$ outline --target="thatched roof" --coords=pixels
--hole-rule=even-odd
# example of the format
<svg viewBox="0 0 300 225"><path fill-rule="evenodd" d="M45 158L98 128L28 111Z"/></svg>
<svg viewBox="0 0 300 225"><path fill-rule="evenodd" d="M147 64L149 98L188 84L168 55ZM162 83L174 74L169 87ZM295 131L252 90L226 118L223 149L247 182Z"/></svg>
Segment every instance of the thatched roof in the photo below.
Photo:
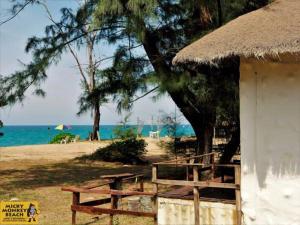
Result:
<svg viewBox="0 0 300 225"><path fill-rule="evenodd" d="M300 0L277 0L265 7L239 17L193 43L180 51L173 60L173 63L195 62L205 64L214 63L221 59L233 56L257 57L272 56L284 53L300 53Z"/></svg>

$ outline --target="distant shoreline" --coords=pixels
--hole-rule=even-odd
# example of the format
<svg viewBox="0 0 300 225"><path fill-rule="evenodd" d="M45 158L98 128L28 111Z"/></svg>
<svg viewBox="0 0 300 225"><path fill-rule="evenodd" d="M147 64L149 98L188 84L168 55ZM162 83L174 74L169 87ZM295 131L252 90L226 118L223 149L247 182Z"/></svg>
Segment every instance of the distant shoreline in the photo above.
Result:
<svg viewBox="0 0 300 225"><path fill-rule="evenodd" d="M53 137L62 132L66 132L71 133L75 135L79 135L81 140L86 140L88 137L92 127L91 125L71 125L71 129L63 131L55 130L56 125L15 125L11 126L5 126L0 130L5 134L0 137L0 147L18 146L22 146L44 144L48 144L53 138ZM114 130L117 125L100 125L100 132L101 140L110 140L115 138ZM179 125L177 131L177 136L194 136L194 131L190 125ZM149 137L149 132L158 130L157 126L147 125L143 125L142 133L142 137ZM160 127L160 137L169 136L169 131L164 127ZM127 125L130 127L135 127L138 125Z"/></svg>
<svg viewBox="0 0 300 225"><path fill-rule="evenodd" d="M23 125L21 124L15 125L17 124L4 124L5 127L11 127L15 126L13 127L20 126L48 126L53 127L59 125L57 124L39 124L41 125L33 124L34 125L27 124ZM76 126L94 126L91 124L92 125L87 124L67 124L65 125ZM118 126L121 124L100 124L100 128L102 126ZM178 126L190 126L190 124L181 124ZM138 124L128 124L128 126L138 126ZM155 126L157 125L145 124L142 126Z"/></svg>

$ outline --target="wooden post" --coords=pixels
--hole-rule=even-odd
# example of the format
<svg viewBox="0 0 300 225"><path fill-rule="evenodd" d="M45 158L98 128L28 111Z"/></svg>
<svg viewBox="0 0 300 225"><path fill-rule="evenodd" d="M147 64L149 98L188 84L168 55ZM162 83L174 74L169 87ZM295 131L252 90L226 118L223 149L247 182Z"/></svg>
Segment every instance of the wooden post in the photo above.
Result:
<svg viewBox="0 0 300 225"><path fill-rule="evenodd" d="M199 196L199 191L198 187L194 187L193 189L194 199L194 207L195 221L195 225L200 225L200 219L199 215L200 217L199 201L200 195ZM199 181L199 177L198 168L197 166L193 166L193 178L194 182L195 182Z"/></svg>
<svg viewBox="0 0 300 225"><path fill-rule="evenodd" d="M122 190L122 178L115 178L113 183L110 184L110 189L117 190ZM115 195L111 195L111 209L116 209L118 208L118 204L119 196ZM113 214L111 214L110 217L110 223L108 224L113 225Z"/></svg>
<svg viewBox="0 0 300 225"><path fill-rule="evenodd" d="M73 192L72 206L73 205L79 205L80 201L80 193L77 192ZM76 211L74 210L72 210L72 225L76 225Z"/></svg>
<svg viewBox="0 0 300 225"><path fill-rule="evenodd" d="M111 195L111 209L117 209L118 199L116 195ZM110 223L108 224L113 225L113 214L110 214Z"/></svg>
<svg viewBox="0 0 300 225"><path fill-rule="evenodd" d="M189 166L186 166L186 180L189 181ZM189 163L189 160L187 160L186 163Z"/></svg>
<svg viewBox="0 0 300 225"><path fill-rule="evenodd" d="M140 190L138 191L144 192L144 177L140 177Z"/></svg>
<svg viewBox="0 0 300 225"><path fill-rule="evenodd" d="M158 167L157 165L153 165L152 168L152 181L154 184L153 189L153 193L155 193L155 195L153 197L153 212L156 214L154 218L154 225L157 225L157 221L158 207L157 199L158 189L158 185L159 184L155 183L157 179L157 171Z"/></svg>
<svg viewBox="0 0 300 225"><path fill-rule="evenodd" d="M215 154L212 154L211 157L212 171L212 179L214 179L215 173Z"/></svg>
<svg viewBox="0 0 300 225"><path fill-rule="evenodd" d="M159 166L155 165L152 165L152 182L155 182L157 179L157 167Z"/></svg>
<svg viewBox="0 0 300 225"><path fill-rule="evenodd" d="M240 190L241 172L240 166L238 166L234 168L235 174L235 185L236 183L239 187L235 189L236 201L236 209L237 221L237 225L241 225L242 218L241 209L241 194Z"/></svg>

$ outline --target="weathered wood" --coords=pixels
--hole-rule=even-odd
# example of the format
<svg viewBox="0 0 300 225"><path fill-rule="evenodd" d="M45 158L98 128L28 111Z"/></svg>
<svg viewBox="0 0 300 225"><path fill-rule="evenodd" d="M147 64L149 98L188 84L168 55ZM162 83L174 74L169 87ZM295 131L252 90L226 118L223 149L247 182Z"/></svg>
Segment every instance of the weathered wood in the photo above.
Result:
<svg viewBox="0 0 300 225"><path fill-rule="evenodd" d="M240 187L240 185L229 183L221 183L209 181L199 181L197 182L193 181L175 180L170 180L156 179L158 180L153 180L153 183L167 185L187 186L206 187L220 188L239 189Z"/></svg>
<svg viewBox="0 0 300 225"><path fill-rule="evenodd" d="M189 163L161 163L159 164L155 164L158 165L174 166L195 166L193 165L198 166L208 166L206 167L210 166L211 168L212 164L196 163L191 164ZM235 164L216 164L213 166L218 167L227 167L232 168L239 167L239 165Z"/></svg>
<svg viewBox="0 0 300 225"><path fill-rule="evenodd" d="M133 175L134 174L124 174L108 175L108 178L110 175L110 178L114 177L114 182L109 185L111 190L113 189L118 190L122 190L122 179L125 177L129 177ZM117 209L118 205L119 195L115 195L111 194L111 209ZM113 214L110 214L110 225L112 225L114 224L113 219Z"/></svg>
<svg viewBox="0 0 300 225"><path fill-rule="evenodd" d="M207 156L217 154L213 152L211 153L210 153L194 156L190 157L186 157L179 159L170 160L156 163L153 164L155 165L159 165L169 163L184 161L192 159L197 159Z"/></svg>
<svg viewBox="0 0 300 225"><path fill-rule="evenodd" d="M200 215L199 203L199 199L200 195L199 196L199 191L198 187L195 186L193 189L194 199L194 205L195 225L200 225L200 219L199 215ZM198 182L199 178L198 168L197 166L193 166L193 180L194 182Z"/></svg>
<svg viewBox="0 0 300 225"><path fill-rule="evenodd" d="M143 212L131 211L115 209L101 208L89 206L71 205L71 209L75 211L82 212L90 214L98 215L103 214L124 215L140 216L145 217L155 217L155 213L151 212Z"/></svg>
<svg viewBox="0 0 300 225"><path fill-rule="evenodd" d="M120 178L124 178L132 176L134 176L134 174L130 173L122 173L120 174L106 175L99 176L101 177L99 178L105 179L109 179Z"/></svg>
<svg viewBox="0 0 300 225"><path fill-rule="evenodd" d="M236 189L235 191L236 199L236 209L237 221L237 225L241 225L242 216L241 211L241 196L240 189ZM240 167L235 167L235 184L240 186L240 182L241 180L240 175L241 177L241 172Z"/></svg>
<svg viewBox="0 0 300 225"><path fill-rule="evenodd" d="M144 179L142 176L140 179L140 186L139 191L142 192L144 191Z"/></svg>
<svg viewBox="0 0 300 225"><path fill-rule="evenodd" d="M156 215L154 218L154 225L157 225L157 219L158 205L157 200L158 188L158 184L154 182L153 187L153 192L154 194L152 204L153 202L153 210ZM153 164L152 167L152 181L157 180L157 175L158 165Z"/></svg>
<svg viewBox="0 0 300 225"><path fill-rule="evenodd" d="M113 180L109 180L107 181L100 181L89 184L82 186L80 186L80 188L91 189L98 187L99 187L103 186L108 185L114 182Z"/></svg>
<svg viewBox="0 0 300 225"><path fill-rule="evenodd" d="M141 178L139 177L143 178L145 176L142 174L138 174L130 177L127 177L122 179L123 182L129 180L137 178Z"/></svg>
<svg viewBox="0 0 300 225"><path fill-rule="evenodd" d="M112 194L111 199L111 209L117 209L118 203L118 196L113 196ZM110 225L113 225L114 224L113 219L113 215L115 214L111 213L110 214Z"/></svg>
<svg viewBox="0 0 300 225"><path fill-rule="evenodd" d="M157 178L157 173L158 165L154 164L152 166L152 180L156 180Z"/></svg>
<svg viewBox="0 0 300 225"><path fill-rule="evenodd" d="M189 166L186 166L186 181L189 181ZM189 160L187 160L186 163L189 163Z"/></svg>
<svg viewBox="0 0 300 225"><path fill-rule="evenodd" d="M156 194L152 192L148 192L132 191L114 190L100 190L86 189L75 187L63 187L62 190L65 191L73 192L88 193L102 194L117 195L124 195L122 196L131 195L137 195L148 196L152 196Z"/></svg>
<svg viewBox="0 0 300 225"><path fill-rule="evenodd" d="M215 156L214 154L211 158L211 176L213 180L215 176Z"/></svg>
<svg viewBox="0 0 300 225"><path fill-rule="evenodd" d="M111 202L111 198L103 198L105 199L101 199L90 201L80 203L79 205L86 206L96 206L109 203Z"/></svg>
<svg viewBox="0 0 300 225"><path fill-rule="evenodd" d="M73 205L77 206L80 202L80 193L76 192L73 192L72 201L72 205ZM72 209L71 208L72 212L72 225L76 225L76 211Z"/></svg>

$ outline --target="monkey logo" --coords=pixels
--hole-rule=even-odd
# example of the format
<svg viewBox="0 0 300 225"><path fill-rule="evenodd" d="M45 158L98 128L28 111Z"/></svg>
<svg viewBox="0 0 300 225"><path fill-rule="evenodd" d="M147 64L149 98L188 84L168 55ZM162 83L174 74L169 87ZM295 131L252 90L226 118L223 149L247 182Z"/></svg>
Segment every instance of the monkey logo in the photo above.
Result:
<svg viewBox="0 0 300 225"><path fill-rule="evenodd" d="M35 222L36 220L35 218L38 213L37 214L37 210L34 204L30 203L29 208L27 210L27 215L29 218L28 222L33 222L31 221Z"/></svg>

